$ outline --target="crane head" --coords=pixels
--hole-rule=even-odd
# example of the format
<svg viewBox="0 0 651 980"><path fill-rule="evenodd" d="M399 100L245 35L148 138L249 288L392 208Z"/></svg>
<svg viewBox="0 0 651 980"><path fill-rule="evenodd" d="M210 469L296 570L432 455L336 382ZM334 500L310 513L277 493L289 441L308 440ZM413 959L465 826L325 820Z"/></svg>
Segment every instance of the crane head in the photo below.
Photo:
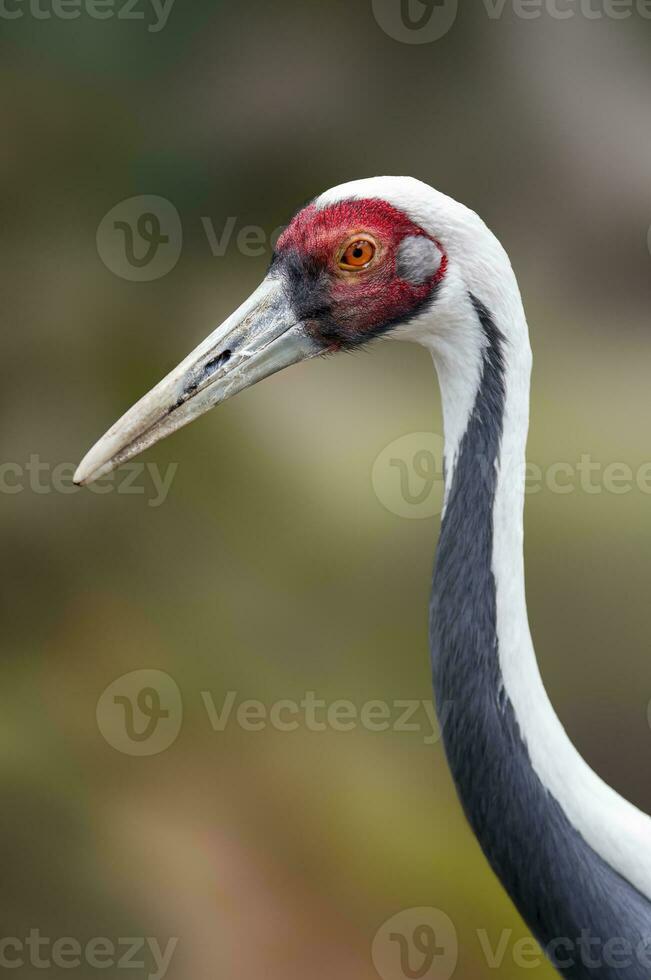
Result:
<svg viewBox="0 0 651 980"><path fill-rule="evenodd" d="M471 212L413 178L385 177L351 182L327 192L299 211L280 237L267 276L249 299L116 423L87 454L75 474L76 484L90 483L226 399L285 367L315 356L357 347L381 336L403 336L427 321L446 288L454 294L455 277L449 275L449 254L455 238L450 234L450 214L457 214L457 226L462 226Z"/></svg>
<svg viewBox="0 0 651 980"><path fill-rule="evenodd" d="M313 203L299 212L279 240L270 273L280 279L294 314L321 351L329 352L357 347L415 316L430 300L445 274L446 258L442 247L403 212L383 199L349 199L321 207Z"/></svg>

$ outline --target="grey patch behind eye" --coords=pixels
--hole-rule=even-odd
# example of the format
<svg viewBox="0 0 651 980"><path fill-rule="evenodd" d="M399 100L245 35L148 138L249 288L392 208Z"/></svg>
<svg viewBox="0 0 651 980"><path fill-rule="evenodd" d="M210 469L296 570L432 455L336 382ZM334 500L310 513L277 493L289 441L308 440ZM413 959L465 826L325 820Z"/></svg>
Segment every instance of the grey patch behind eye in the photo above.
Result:
<svg viewBox="0 0 651 980"><path fill-rule="evenodd" d="M409 236L402 240L397 252L397 265L396 270L399 277L415 285L421 284L434 275L439 270L442 260L441 252L434 242L423 236Z"/></svg>

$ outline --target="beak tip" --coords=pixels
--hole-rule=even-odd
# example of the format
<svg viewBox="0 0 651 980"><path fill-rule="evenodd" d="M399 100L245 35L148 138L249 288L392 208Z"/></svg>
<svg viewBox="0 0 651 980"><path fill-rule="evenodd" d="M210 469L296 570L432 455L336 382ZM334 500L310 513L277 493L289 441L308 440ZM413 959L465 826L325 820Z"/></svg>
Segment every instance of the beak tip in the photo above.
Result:
<svg viewBox="0 0 651 980"><path fill-rule="evenodd" d="M74 486L85 486L96 481L100 477L112 469L111 462L98 463L93 457L93 450L81 461L74 474L73 479Z"/></svg>
<svg viewBox="0 0 651 980"><path fill-rule="evenodd" d="M85 485L89 481L90 474L86 472L82 463L77 468L74 474L73 479L73 484L80 487Z"/></svg>

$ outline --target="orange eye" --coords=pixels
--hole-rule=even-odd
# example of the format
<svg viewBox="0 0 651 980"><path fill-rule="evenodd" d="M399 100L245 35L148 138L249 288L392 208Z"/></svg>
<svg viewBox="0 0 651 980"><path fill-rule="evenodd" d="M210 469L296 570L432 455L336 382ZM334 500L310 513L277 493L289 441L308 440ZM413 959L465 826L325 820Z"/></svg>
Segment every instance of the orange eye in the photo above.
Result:
<svg viewBox="0 0 651 980"><path fill-rule="evenodd" d="M372 260L376 253L376 244L368 238L362 237L358 237L349 243L341 255L338 264L340 269L347 270L358 270L367 266Z"/></svg>

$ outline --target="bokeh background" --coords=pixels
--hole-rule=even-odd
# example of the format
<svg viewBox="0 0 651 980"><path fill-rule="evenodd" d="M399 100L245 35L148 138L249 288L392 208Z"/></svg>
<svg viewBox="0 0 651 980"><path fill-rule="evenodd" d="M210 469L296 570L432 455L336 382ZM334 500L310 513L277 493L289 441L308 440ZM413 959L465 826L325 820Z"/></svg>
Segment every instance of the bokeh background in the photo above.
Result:
<svg viewBox="0 0 651 980"><path fill-rule="evenodd" d="M147 453L148 465L179 467L160 507L145 472L137 482L144 493L70 491L70 470L97 437L251 291L265 272L270 248L253 257L235 239L245 225L269 234L316 192L349 178L410 172L469 204L483 215L512 255L527 305L535 354L529 458L542 467L591 458L637 468L650 459L649 394L651 21L636 12L621 20L588 16L521 18L510 3L494 18L482 3L464 5L447 34L429 43L408 43L386 32L368 0L330 2L177 0L162 30L146 0L133 9L145 19L45 18L17 0L0 19L2 364L2 637L0 690L2 937L127 937L179 938L166 977L372 980L372 938L387 919L404 909L433 906L449 916L458 934L458 978L518 975L513 948L528 932L495 881L462 817L439 742L426 745L423 713L420 731L310 731L246 730L233 720L215 732L205 701L301 699L309 690L328 702L431 698L425 616L438 516L410 519L394 514L373 486L373 463L390 443L410 433L442 431L438 393L428 355L405 344L379 344L369 353L304 364L244 394ZM526 510L528 603L543 676L562 721L589 762L623 794L650 810L649 496L639 491L586 493L575 485L570 493L530 493ZM176 267L153 281L130 281L101 260L95 238L103 216L125 199L158 194L175 205L183 226L183 247ZM140 758L109 743L96 719L101 693L117 679L143 668L167 673L183 698L179 736L165 749ZM502 965L490 968L477 934L484 929L493 948L509 929ZM206 222L220 235L231 217L236 229L222 256L210 249ZM77 969L50 968L47 975L95 977L99 970L84 961ZM149 954L143 967L105 972L143 977L156 973ZM44 976L26 954L16 977ZM544 963L529 974L552 977Z"/></svg>

